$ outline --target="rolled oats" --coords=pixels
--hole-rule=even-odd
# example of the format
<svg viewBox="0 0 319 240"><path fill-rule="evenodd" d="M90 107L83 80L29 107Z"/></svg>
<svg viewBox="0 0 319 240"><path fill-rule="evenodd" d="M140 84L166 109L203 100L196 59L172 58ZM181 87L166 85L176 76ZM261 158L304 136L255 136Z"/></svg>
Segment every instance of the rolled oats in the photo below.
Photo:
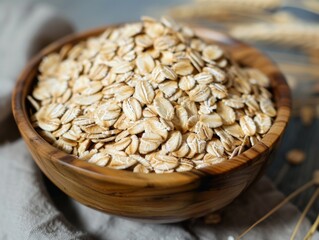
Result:
<svg viewBox="0 0 319 240"><path fill-rule="evenodd" d="M269 90L270 82L265 74L256 69L239 67L220 46L208 43L197 37L192 29L181 25L169 18L163 17L160 22L148 17L143 17L141 22L107 30L99 36L92 37L75 45L68 44L57 53L52 53L43 58L39 66L38 81L28 99L34 110L30 120L41 136L51 144L68 153L76 155L80 159L99 166L117 169L125 169L138 173L156 173L183 172L210 166L223 162L238 155L258 142L269 130L277 113Z"/></svg>
<svg viewBox="0 0 319 240"><path fill-rule="evenodd" d="M242 117L241 117L239 122L242 129L245 135L251 136L255 135L256 131L256 126L254 121L248 116L244 116Z"/></svg>
<svg viewBox="0 0 319 240"><path fill-rule="evenodd" d="M157 114L161 117L167 120L172 120L174 116L174 108L169 100L168 100L163 97L156 97L154 100L154 104Z"/></svg>
<svg viewBox="0 0 319 240"><path fill-rule="evenodd" d="M127 118L133 121L136 121L140 119L142 115L142 108L139 101L133 97L132 97L128 99L123 101L123 106L122 104L123 111Z"/></svg>

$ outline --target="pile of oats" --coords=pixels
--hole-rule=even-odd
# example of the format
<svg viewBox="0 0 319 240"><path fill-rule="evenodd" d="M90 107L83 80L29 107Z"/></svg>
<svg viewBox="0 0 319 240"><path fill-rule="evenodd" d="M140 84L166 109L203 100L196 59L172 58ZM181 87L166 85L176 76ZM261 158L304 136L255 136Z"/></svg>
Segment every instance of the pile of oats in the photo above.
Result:
<svg viewBox="0 0 319 240"><path fill-rule="evenodd" d="M31 118L33 125L46 140L58 148L75 155L81 160L116 169L124 169L146 173L152 172L159 173L188 171L194 168L201 168L225 161L241 153L259 141L270 128L276 113L269 90L269 79L262 73L255 69L239 67L220 46L208 43L197 37L189 27L179 25L169 18L162 18L160 22L148 17L143 17L141 22L131 24L107 30L99 36L90 38L75 45L66 45L57 53L52 53L44 58L39 67L38 81L32 93L28 98L35 110Z"/></svg>

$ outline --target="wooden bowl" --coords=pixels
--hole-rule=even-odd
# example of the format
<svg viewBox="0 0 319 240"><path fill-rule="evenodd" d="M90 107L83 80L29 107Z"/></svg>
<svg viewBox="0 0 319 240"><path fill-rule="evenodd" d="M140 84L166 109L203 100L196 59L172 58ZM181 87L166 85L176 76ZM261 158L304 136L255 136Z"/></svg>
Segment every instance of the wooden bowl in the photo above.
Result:
<svg viewBox="0 0 319 240"><path fill-rule="evenodd" d="M277 144L287 125L291 110L290 106L291 102L290 91L284 77L275 65L270 60L257 50L243 43L221 33L204 28L195 27L197 34L208 41L212 41L224 45L241 64L259 69L270 77L278 114L271 129L260 142L240 155L232 159L213 166L188 172L161 174L149 174L135 173L123 170L116 170L105 167L101 167L79 160L74 156L61 151L48 143L38 134L32 126L29 119L29 106L26 99L31 90L35 80L39 63L45 55L57 51L66 43L74 43L92 36L102 33L105 27L69 36L55 42L44 49L30 61L19 78L13 96L13 113L19 129L36 163L48 178L65 193L81 203L104 212L124 217L137 219L149 222L167 223L180 221L201 216L213 211L217 211L229 204L251 185L262 173L270 154Z"/></svg>

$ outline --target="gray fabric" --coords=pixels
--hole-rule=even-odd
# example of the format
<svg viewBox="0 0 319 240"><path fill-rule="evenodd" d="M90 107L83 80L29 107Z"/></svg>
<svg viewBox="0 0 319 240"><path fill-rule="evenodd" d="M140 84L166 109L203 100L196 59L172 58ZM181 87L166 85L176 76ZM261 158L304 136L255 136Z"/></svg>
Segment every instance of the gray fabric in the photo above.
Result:
<svg viewBox="0 0 319 240"><path fill-rule="evenodd" d="M44 187L41 173L32 160L22 140L15 141L17 142L5 144L0 147L1 164L0 173L0 179L1 183L0 194L1 203L0 212L2 217L0 219L0 239L16 240L29 239L85 239L86 235L72 227L65 219L62 213L55 208Z"/></svg>
<svg viewBox="0 0 319 240"><path fill-rule="evenodd" d="M224 211L222 223L217 225L205 225L201 219L175 224L160 224L162 225L140 223L108 215L86 207L73 200L67 205L59 203L59 206L66 206L73 209L73 214L67 214L69 209L55 207L44 185L40 171L34 163L23 142L20 138L14 142L0 145L0 217L0 239L16 240L31 239L62 239L108 239L113 240L129 239L133 240L168 239L199 239L203 240L220 239L232 239L266 212L278 202L283 199L283 195L276 190L268 179L264 178ZM70 31L70 26L51 9L44 6L32 5L25 5L18 7L14 7L7 5L0 5L0 25L1 29L0 48L0 93L1 115L0 120L1 126L6 126L4 120L10 111L10 100L11 90L15 79L28 58L40 47L39 39L45 39L46 43ZM245 239L288 239L300 214L292 204L288 204L268 220L256 227ZM310 226L309 221L304 221L297 239L301 239ZM318 233L314 239L319 239ZM8 128L6 132L12 132Z"/></svg>
<svg viewBox="0 0 319 240"><path fill-rule="evenodd" d="M47 44L71 32L72 30L71 25L57 14L53 9L45 5L35 5L30 3L19 5L15 5L0 3L0 85L0 120L6 119L12 108L8 108L11 99L10 96L14 85L14 81L29 58Z"/></svg>

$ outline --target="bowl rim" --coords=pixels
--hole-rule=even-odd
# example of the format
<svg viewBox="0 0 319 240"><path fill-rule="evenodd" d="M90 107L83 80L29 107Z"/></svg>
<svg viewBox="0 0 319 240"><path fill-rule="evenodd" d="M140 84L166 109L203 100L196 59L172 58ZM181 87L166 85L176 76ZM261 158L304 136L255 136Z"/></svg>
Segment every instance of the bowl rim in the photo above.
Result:
<svg viewBox="0 0 319 240"><path fill-rule="evenodd" d="M155 186L169 186L171 187L184 185L195 181L204 176L211 176L223 174L228 174L238 169L254 163L258 156L268 152L273 145L277 143L286 128L291 112L291 95L289 87L283 75L275 64L267 57L255 48L248 45L225 34L205 27L195 26L193 28L198 35L209 41L216 41L227 45L231 50L231 54L247 58L258 57L258 60L247 66L261 68L268 71L267 75L270 77L275 99L275 103L277 108L277 115L272 126L261 141L241 154L228 161L225 161L218 164L200 169L195 169L185 172L177 172L161 174L149 173L135 173L130 171L113 169L106 167L102 167L80 160L76 156L64 152L58 149L42 138L39 134L33 127L29 119L26 107L26 102L27 92L34 81L35 72L42 58L49 53L58 51L65 44L78 42L91 36L95 36L101 33L107 29L123 25L124 23L120 23L96 28L79 33L71 34L52 43L43 49L30 60L18 78L12 97L12 104L13 114L16 122L24 139L31 139L35 148L40 148L44 153L49 155L51 160L56 163L72 169L82 174L96 179L136 186L145 186L145 184ZM31 80L29 76L33 76Z"/></svg>

